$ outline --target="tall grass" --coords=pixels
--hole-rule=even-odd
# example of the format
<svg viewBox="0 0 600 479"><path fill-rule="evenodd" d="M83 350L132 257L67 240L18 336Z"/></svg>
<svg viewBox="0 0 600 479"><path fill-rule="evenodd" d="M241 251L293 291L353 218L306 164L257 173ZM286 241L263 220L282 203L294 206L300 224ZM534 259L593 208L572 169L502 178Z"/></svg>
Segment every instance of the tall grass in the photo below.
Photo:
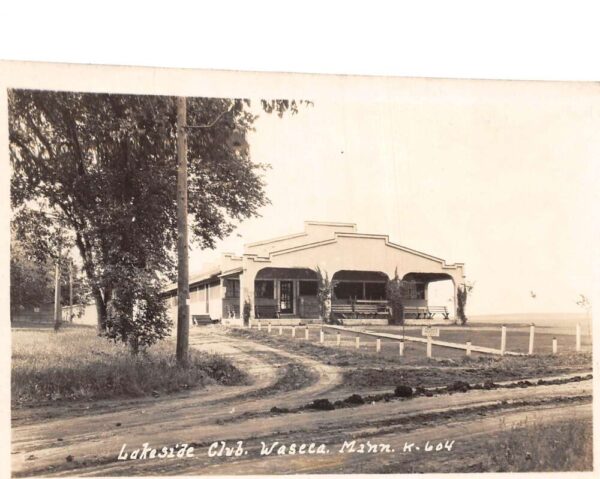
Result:
<svg viewBox="0 0 600 479"><path fill-rule="evenodd" d="M190 350L189 367L183 368L178 366L175 360L173 343L164 341L135 356L131 355L127 347L96 336L94 328L65 326L58 334L47 328L15 328L12 333L12 370L11 383L13 403L36 403L59 400L120 398L169 393L212 384L232 385L248 382L247 376L223 356Z"/></svg>
<svg viewBox="0 0 600 479"><path fill-rule="evenodd" d="M491 472L570 471L592 471L593 457L592 425L591 421L580 420L556 424L546 424L539 422L529 423L525 421L510 428L500 441L489 445L489 463L485 470Z"/></svg>

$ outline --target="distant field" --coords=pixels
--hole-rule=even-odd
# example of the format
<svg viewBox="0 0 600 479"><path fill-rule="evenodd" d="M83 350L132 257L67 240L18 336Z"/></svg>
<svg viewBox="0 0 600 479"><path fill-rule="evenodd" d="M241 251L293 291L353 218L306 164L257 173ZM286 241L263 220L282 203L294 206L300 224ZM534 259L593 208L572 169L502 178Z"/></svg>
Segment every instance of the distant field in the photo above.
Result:
<svg viewBox="0 0 600 479"><path fill-rule="evenodd" d="M579 322L584 330L591 327L591 319L584 314L574 313L534 313L520 314L514 313L512 314L484 315L475 315L469 316L469 324L473 325L481 323L490 324L522 324L527 325L533 323L537 326L556 327L560 328L565 327L574 327Z"/></svg>

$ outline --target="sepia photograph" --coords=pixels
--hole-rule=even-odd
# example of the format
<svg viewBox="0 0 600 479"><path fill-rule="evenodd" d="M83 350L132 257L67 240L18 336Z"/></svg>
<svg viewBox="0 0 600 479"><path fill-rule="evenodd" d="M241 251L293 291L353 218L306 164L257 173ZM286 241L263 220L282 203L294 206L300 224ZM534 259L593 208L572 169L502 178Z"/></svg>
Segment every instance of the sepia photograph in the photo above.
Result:
<svg viewBox="0 0 600 479"><path fill-rule="evenodd" d="M9 206L10 271L4 271L10 298L10 456L11 477L468 473L593 471L592 309L595 243L589 215L596 184L594 165L600 152L599 83L469 80L234 72L3 62L5 129L2 141Z"/></svg>

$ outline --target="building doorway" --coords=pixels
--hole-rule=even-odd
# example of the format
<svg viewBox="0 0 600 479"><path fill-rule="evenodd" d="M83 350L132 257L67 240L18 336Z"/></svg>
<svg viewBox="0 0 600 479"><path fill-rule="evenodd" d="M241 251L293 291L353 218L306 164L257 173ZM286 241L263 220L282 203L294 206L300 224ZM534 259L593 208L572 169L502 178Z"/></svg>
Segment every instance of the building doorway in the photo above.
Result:
<svg viewBox="0 0 600 479"><path fill-rule="evenodd" d="M293 314L293 302L294 298L293 287L293 281L289 281L280 281L280 313L285 314Z"/></svg>

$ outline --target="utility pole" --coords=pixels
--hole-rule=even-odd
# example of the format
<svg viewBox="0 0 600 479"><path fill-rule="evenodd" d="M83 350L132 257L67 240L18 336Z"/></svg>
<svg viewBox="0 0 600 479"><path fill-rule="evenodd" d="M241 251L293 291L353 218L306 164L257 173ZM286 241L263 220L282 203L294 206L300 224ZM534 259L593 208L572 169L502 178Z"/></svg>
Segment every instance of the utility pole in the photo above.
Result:
<svg viewBox="0 0 600 479"><path fill-rule="evenodd" d="M178 304L176 358L179 365L186 365L188 358L189 334L189 278L188 255L188 237L187 216L188 212L187 189L187 149L186 126L186 97L176 97L177 109L177 218L178 240L177 244L178 256Z"/></svg>

